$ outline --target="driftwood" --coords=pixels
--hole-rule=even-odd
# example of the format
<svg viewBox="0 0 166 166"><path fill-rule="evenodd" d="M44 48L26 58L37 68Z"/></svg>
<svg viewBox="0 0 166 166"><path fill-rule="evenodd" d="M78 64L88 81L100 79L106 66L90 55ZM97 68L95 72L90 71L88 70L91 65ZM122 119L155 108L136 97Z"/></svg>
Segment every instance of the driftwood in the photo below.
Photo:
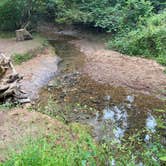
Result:
<svg viewBox="0 0 166 166"><path fill-rule="evenodd" d="M16 30L16 40L18 41L31 40L34 38L32 36L25 28L23 29Z"/></svg>
<svg viewBox="0 0 166 166"><path fill-rule="evenodd" d="M11 101L11 102L24 103L30 102L30 101L24 92L21 90L20 83L19 83L22 78L16 71L9 57L8 59L3 53L0 53L0 102Z"/></svg>

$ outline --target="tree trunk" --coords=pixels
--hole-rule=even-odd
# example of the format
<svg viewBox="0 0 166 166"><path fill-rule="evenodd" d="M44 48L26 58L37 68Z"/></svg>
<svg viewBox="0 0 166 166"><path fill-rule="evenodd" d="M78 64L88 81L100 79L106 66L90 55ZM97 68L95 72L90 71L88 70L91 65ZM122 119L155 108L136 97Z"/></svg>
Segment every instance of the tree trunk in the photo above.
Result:
<svg viewBox="0 0 166 166"><path fill-rule="evenodd" d="M31 40L33 39L32 35L25 29L18 29L20 30L16 30L16 40L18 41Z"/></svg>

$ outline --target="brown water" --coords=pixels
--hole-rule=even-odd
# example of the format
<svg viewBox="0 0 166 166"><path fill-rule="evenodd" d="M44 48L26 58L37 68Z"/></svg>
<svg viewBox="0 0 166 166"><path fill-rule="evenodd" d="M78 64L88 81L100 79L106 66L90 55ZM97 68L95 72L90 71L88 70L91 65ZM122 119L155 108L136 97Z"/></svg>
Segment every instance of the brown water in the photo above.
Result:
<svg viewBox="0 0 166 166"><path fill-rule="evenodd" d="M69 43L70 40L74 40L74 38L66 36L60 36L55 39L51 39L50 42L53 45L58 56L63 59L60 65L60 74L53 80L49 83L47 87L43 88L40 94L40 98L38 102L38 107L46 106L51 95L51 100L58 105L60 110L53 113L54 116L62 116L66 123L77 122L91 126L92 130L92 135L98 140L106 140L115 139L120 141L122 137L123 139L139 131L145 130L143 137L144 141L147 142L151 140L152 134L159 130L163 133L165 132L165 128L157 125L159 124L159 119L165 119L165 112L156 110L165 109L166 102L163 101L153 96L149 96L141 94L136 93L132 93L121 87L115 87L105 84L100 84L96 82L87 76L81 73L81 69L84 63L84 56L79 50Z"/></svg>

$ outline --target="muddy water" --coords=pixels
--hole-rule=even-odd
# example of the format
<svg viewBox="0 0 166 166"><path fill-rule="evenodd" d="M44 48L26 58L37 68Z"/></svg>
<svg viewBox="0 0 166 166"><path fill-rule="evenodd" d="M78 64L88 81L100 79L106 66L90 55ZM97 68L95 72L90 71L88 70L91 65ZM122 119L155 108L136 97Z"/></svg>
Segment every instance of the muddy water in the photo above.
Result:
<svg viewBox="0 0 166 166"><path fill-rule="evenodd" d="M120 141L122 137L125 138L140 131L144 131L143 139L146 143L152 139L152 134L156 132L161 128L160 131L166 131L163 125L158 126L160 120L165 118L165 111L157 111L160 110L165 109L166 102L163 101L152 96L148 96L141 94L136 93L134 94L121 87L113 87L109 85L105 84L100 84L96 82L87 76L81 73L81 69L84 63L84 56L79 50L69 43L73 38L65 36L60 36L55 39L48 40L54 46L56 54L60 56L63 60L60 65L60 74L53 80L48 84L48 86L42 89L40 94L40 98L38 102L38 107L44 107L48 102L51 98L52 102L57 104L60 110L53 113L54 116L62 116L66 123L75 122L86 124L90 126L92 130L92 134L98 141L105 140L110 140L115 139Z"/></svg>

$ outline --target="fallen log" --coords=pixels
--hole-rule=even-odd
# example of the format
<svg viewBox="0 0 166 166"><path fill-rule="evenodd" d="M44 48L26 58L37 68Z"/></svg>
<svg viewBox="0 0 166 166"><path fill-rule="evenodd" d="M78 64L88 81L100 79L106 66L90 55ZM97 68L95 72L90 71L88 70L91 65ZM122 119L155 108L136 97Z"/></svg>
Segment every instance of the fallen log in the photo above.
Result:
<svg viewBox="0 0 166 166"><path fill-rule="evenodd" d="M30 101L24 92L21 89L19 81L20 83L20 81L23 77L18 74L15 69L10 59L2 53L0 53L0 102L2 103L6 101L8 101L16 103L22 103L20 104L27 102L25 103L30 102Z"/></svg>

